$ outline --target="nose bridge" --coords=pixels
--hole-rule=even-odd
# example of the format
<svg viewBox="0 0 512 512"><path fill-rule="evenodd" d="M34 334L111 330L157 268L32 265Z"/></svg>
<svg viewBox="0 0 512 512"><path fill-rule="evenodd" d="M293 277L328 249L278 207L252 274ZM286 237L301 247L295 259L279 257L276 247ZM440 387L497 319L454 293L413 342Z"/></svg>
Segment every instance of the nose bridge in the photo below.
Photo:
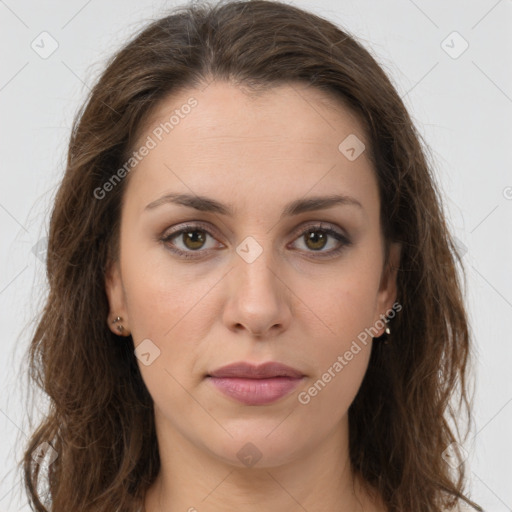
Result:
<svg viewBox="0 0 512 512"><path fill-rule="evenodd" d="M237 263L237 279L244 287L248 287L252 290L256 287L259 292L264 291L276 292L276 273L277 275L276 263L273 252L273 247L270 236L264 237L259 237L259 241L253 236L247 236L236 248L237 256L239 260Z"/></svg>
<svg viewBox="0 0 512 512"><path fill-rule="evenodd" d="M286 294L282 279L279 278L279 272L273 252L273 245L270 236L262 236L257 241L255 236L247 236L236 248L236 256L237 260L234 271L230 273L230 289L231 295L226 312L226 320L232 325L243 326L252 333L262 333L270 329L277 324L282 328L289 322L290 309L286 302Z"/></svg>

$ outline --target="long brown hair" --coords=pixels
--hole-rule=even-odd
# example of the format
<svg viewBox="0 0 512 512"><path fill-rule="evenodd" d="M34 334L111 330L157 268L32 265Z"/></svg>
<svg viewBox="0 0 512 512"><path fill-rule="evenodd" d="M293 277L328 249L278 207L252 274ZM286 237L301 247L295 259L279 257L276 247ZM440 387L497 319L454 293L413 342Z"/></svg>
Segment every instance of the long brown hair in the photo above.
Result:
<svg viewBox="0 0 512 512"><path fill-rule="evenodd" d="M351 462L355 470L380 493L390 512L439 512L463 500L482 510L465 496L464 463L458 451L454 451L457 464L447 464L446 449L461 439L458 425L471 419L468 386L468 370L471 342L463 297L464 272L447 224L425 145L395 88L376 61L353 36L320 17L284 3L258 0L184 5L146 27L113 57L76 117L71 135L66 170L55 200L50 223L47 258L49 294L27 354L31 380L49 396L49 411L27 444L22 463L27 494L35 511L88 512L136 511L142 504L145 492L157 475L160 465L151 398L140 375L131 344L124 342L107 328L108 304L105 289L105 270L110 259L117 257L120 210L126 178L99 199L97 192L127 160L145 117L169 94L188 87L203 86L214 78L261 91L276 85L298 81L336 96L364 123L380 194L382 230L386 241L402 242L397 298L404 310L392 321L391 344L374 344L367 373L349 412ZM32 454L43 446L58 456L49 465L39 464ZM49 496L44 500L38 486L46 478Z"/></svg>

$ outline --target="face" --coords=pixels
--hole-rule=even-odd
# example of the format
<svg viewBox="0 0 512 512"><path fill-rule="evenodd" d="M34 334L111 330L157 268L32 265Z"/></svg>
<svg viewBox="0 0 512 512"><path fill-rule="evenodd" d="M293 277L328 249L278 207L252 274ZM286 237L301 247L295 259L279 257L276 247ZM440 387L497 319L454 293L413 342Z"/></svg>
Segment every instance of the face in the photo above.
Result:
<svg viewBox="0 0 512 512"><path fill-rule="evenodd" d="M348 428L347 411L359 388L368 365L372 342L365 329L378 336L384 332L381 318L393 305L396 295L396 274L384 266L384 243L380 229L378 189L374 171L367 156L368 144L359 121L349 110L320 91L300 85L282 85L253 98L226 82L214 82L204 89L189 89L164 100L151 116L133 149L149 148L129 176L121 214L119 260L111 265L106 282L111 319L121 315L125 332L132 335L141 375L154 401L159 442L162 436L240 467L245 463L239 454L256 447L261 467L288 463L316 449L334 432ZM293 388L283 395L273 391L286 389L275 382L264 390L261 381L246 394L248 402L222 392L207 374L233 362L246 362L256 365L272 360L299 370L302 379L286 382ZM391 245L390 268L398 267L399 246ZM313 203L311 199L338 196L345 200ZM179 194L197 201L179 204L171 199ZM367 147L355 160L360 146L354 146L354 135ZM250 401L257 395L268 400L257 404Z"/></svg>

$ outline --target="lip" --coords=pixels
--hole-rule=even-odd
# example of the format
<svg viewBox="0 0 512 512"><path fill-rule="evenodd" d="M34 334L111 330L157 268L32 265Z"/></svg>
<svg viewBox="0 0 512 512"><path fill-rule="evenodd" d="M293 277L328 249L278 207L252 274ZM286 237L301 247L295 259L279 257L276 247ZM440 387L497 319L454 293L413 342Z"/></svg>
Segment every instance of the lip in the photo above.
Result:
<svg viewBox="0 0 512 512"><path fill-rule="evenodd" d="M213 377L258 379L277 377L281 377L300 378L304 376L302 372L294 368L281 363L271 361L258 365L254 365L250 363L242 362L236 362L217 369L209 373L208 376Z"/></svg>
<svg viewBox="0 0 512 512"><path fill-rule="evenodd" d="M207 377L217 389L226 395L246 405L262 405L274 402L287 395L296 388L305 376L299 370L277 362L268 362L257 366L243 362L238 362L220 368L209 373Z"/></svg>

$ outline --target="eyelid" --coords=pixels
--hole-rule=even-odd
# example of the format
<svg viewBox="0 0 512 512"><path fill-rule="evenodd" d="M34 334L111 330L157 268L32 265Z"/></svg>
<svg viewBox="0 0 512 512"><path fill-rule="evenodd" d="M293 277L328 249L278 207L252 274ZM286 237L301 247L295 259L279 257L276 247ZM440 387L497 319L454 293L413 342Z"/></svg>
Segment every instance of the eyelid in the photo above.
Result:
<svg viewBox="0 0 512 512"><path fill-rule="evenodd" d="M319 230L332 231L341 236L348 238L348 234L345 234L343 230L334 224L329 222L323 221L311 221L302 224L297 228L293 232L293 236L300 235L309 229L315 228Z"/></svg>
<svg viewBox="0 0 512 512"><path fill-rule="evenodd" d="M201 221L188 221L178 226L178 228L171 231L165 230L160 237L167 238L184 230L188 229L192 230L192 229L200 227L210 234L214 233L219 237L221 236L216 228L208 223ZM324 221L310 221L301 224L301 225L293 230L293 236L303 234L303 232L309 228L313 228L325 230L331 229L341 236L348 238L348 235L339 227L332 223Z"/></svg>
<svg viewBox="0 0 512 512"><path fill-rule="evenodd" d="M314 229L326 232L329 237L334 238L342 245L337 248L326 251L305 251L311 254L317 254L316 259L323 258L333 257L337 255L346 247L352 245L352 240L346 232L334 224L326 221L309 221L294 229L292 242L295 242L300 236L305 234L310 229ZM208 223L201 221L187 221L170 231L166 230L157 240L165 244L172 238L180 235L187 231L202 230L208 235L214 238L219 237L217 229ZM201 254L208 253L215 249L211 249L192 251L193 250L186 251L176 248L167 248L172 252L189 259L202 257L192 255L196 253ZM218 239L217 242L224 246Z"/></svg>
<svg viewBox="0 0 512 512"><path fill-rule="evenodd" d="M317 260L333 258L337 257L346 248L353 245L352 237L346 233L347 232L331 222L313 221L311 222L302 224L294 233L292 242L294 242L309 231L322 231L327 234L328 237L333 238L338 242L338 247L327 251L320 250L318 251L305 251L306 257L312 256Z"/></svg>
<svg viewBox="0 0 512 512"><path fill-rule="evenodd" d="M193 256L194 253L202 254L209 253L212 249L199 249L196 251L184 251L181 249L175 247L171 248L167 245L170 239L181 236L184 232L197 230L204 231L207 235L215 239L220 246L224 247L226 246L217 240L222 237L218 233L217 229L209 224L201 221L187 221L170 230L165 230L161 236L157 237L157 241L159 241L166 245L169 250L174 253L189 258L195 258L198 256Z"/></svg>

